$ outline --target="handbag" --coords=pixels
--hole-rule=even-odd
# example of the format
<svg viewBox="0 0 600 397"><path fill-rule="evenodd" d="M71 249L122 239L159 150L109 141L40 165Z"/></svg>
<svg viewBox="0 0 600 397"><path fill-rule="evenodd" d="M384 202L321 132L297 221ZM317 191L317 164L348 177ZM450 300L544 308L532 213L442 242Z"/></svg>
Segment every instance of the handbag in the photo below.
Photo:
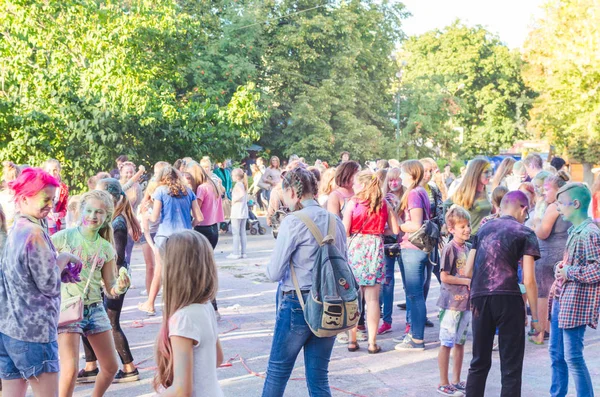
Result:
<svg viewBox="0 0 600 397"><path fill-rule="evenodd" d="M383 238L385 255L389 257L396 257L400 255L400 244L398 243L398 239L397 235L384 235Z"/></svg>
<svg viewBox="0 0 600 397"><path fill-rule="evenodd" d="M440 231L438 225L428 219L423 222L421 227L416 231L409 235L408 240L411 243L416 247L426 253L429 253L433 251L437 245L440 238ZM423 203L424 207L427 204ZM424 208L423 212L426 213Z"/></svg>
<svg viewBox="0 0 600 397"><path fill-rule="evenodd" d="M61 302L61 308L59 318L58 326L63 327L80 321L83 319L84 303L83 298L87 293L88 288L96 267L97 257L95 257L93 261L93 265L85 287L81 295L68 298Z"/></svg>

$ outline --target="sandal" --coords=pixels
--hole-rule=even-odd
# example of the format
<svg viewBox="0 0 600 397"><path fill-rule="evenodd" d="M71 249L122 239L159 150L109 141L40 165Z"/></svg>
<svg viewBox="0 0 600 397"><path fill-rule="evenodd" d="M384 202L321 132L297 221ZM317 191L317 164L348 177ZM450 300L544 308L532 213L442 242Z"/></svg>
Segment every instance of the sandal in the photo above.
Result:
<svg viewBox="0 0 600 397"><path fill-rule="evenodd" d="M536 345L542 345L544 344L543 340L540 342L535 339L539 334L539 333L533 335L528 337L529 342L530 342Z"/></svg>
<svg viewBox="0 0 600 397"><path fill-rule="evenodd" d="M381 347L379 345L375 344L374 347L374 349L368 348L368 353L371 354L376 354L380 352L381 351Z"/></svg>
<svg viewBox="0 0 600 397"><path fill-rule="evenodd" d="M139 310L145 313L149 316L155 316L156 314L155 310L151 310L144 308L144 304L140 302L137 307L138 309Z"/></svg>
<svg viewBox="0 0 600 397"><path fill-rule="evenodd" d="M360 346L359 345L356 341L352 342L349 342L348 347L349 348L347 348L349 352L354 352L358 350L359 350Z"/></svg>

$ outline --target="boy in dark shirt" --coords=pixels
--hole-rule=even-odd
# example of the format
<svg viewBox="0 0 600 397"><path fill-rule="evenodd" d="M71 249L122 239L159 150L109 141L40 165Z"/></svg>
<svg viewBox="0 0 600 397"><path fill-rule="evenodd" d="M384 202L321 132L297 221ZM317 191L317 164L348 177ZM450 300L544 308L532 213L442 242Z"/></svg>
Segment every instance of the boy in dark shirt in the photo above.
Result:
<svg viewBox="0 0 600 397"><path fill-rule="evenodd" d="M498 328L502 384L501 397L521 397L522 370L525 344L525 327L524 304L519 286L517 273L519 260L523 257L523 278L532 314L532 324L537 332L542 331L537 318L537 287L535 277L535 262L540 256L537 238L534 232L522 224L528 219L528 200L524 193L516 190L506 194L501 203L502 216L482 227L477 234L467 262L467 277L472 275L471 288L471 304L473 327L473 354L466 386L466 395L470 397L484 396L487 377L491 364L492 347L495 333Z"/></svg>

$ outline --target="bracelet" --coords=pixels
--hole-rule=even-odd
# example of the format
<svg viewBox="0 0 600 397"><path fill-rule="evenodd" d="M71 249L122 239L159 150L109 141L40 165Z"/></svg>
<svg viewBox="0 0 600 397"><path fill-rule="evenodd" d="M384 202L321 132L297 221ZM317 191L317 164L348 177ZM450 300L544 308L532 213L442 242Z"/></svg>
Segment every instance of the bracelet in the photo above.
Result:
<svg viewBox="0 0 600 397"><path fill-rule="evenodd" d="M532 323L536 323L540 321L538 320L531 320Z"/></svg>

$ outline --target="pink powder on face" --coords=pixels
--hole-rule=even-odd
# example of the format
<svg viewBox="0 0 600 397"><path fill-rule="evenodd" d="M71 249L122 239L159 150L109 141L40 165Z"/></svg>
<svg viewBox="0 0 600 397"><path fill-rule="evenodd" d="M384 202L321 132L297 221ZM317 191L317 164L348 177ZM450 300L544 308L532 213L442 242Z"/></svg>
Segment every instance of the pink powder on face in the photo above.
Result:
<svg viewBox="0 0 600 397"><path fill-rule="evenodd" d="M40 168L27 168L21 173L19 177L8 184L9 188L15 192L15 201L20 202L23 198L36 196L41 191L48 186L59 187L60 185L58 180Z"/></svg>

